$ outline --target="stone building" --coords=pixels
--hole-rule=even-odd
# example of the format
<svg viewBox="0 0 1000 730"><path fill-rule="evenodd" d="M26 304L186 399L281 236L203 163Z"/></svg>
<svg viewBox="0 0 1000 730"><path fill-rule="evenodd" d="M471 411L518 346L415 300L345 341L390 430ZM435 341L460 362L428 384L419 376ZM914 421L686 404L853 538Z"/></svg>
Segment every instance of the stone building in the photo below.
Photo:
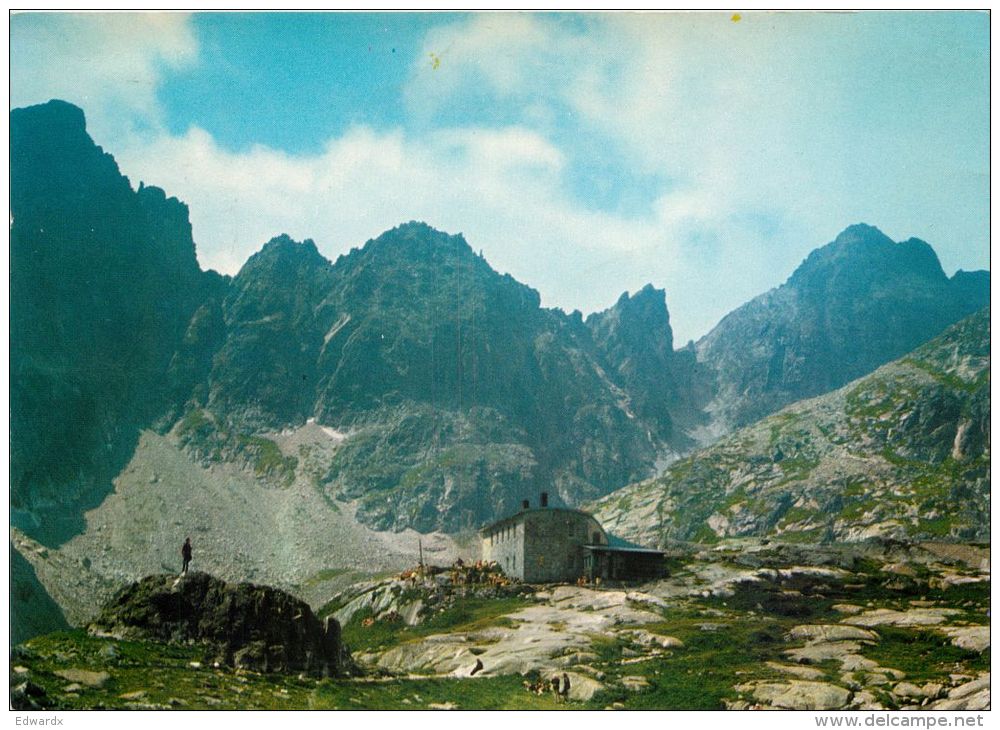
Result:
<svg viewBox="0 0 1000 730"><path fill-rule="evenodd" d="M663 574L663 552L634 548L612 547L605 531L593 516L581 510L548 506L547 493L541 493L540 508L531 508L528 499L523 502L521 512L500 520L480 530L483 560L496 561L506 574L527 583L574 582L582 577L592 580L599 577L605 580L630 580L655 577Z"/></svg>

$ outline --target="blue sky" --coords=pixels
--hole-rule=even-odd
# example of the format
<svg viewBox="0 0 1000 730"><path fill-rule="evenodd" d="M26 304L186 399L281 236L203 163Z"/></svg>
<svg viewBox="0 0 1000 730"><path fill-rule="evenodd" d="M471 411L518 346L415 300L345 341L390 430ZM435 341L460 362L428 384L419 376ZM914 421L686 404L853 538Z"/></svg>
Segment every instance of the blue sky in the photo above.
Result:
<svg viewBox="0 0 1000 730"><path fill-rule="evenodd" d="M734 307L782 282L808 253L854 222L873 223L896 240L920 237L934 245L946 270L988 268L989 30L987 13L887 13L481 14L19 14L11 19L11 102L14 107L62 97L83 107L94 139L112 153L132 182L158 185L189 204L201 265L231 273L278 232L313 240L330 259L403 221L417 219L465 237L497 268L540 290L545 305L591 312L650 282L665 289L677 341L698 338Z"/></svg>

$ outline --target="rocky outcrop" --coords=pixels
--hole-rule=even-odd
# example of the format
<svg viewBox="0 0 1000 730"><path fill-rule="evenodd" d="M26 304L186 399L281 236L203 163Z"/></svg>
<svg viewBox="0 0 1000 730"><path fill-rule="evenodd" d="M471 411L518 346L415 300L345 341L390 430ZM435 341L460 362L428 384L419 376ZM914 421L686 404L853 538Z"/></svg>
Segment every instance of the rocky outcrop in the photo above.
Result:
<svg viewBox="0 0 1000 730"><path fill-rule="evenodd" d="M321 623L305 603L280 590L246 583L229 584L201 572L179 577L168 575L149 576L125 589L106 605L90 629L93 633L128 638L181 642L194 641L209 644L216 653L216 661L231 666L267 672L289 672L302 671L325 675L341 673L350 669L350 656L340 637L340 625L334 618Z"/></svg>
<svg viewBox="0 0 1000 730"><path fill-rule="evenodd" d="M990 637L990 626L962 626L944 628L944 632L950 637L953 644L963 649L973 651L982 652L990 648L991 644Z"/></svg>
<svg viewBox="0 0 1000 730"><path fill-rule="evenodd" d="M673 433L672 413L681 397L681 389L674 372L676 355L673 348L673 340L665 298L665 292L648 285L633 296L623 293L615 305L606 311L590 315L586 321L596 345L603 356L607 369L623 387L629 398L630 411L650 421L665 438Z"/></svg>
<svg viewBox="0 0 1000 730"><path fill-rule="evenodd" d="M950 690L945 698L929 705L927 709L938 710L961 710L965 711L991 709L990 673L986 673L976 678Z"/></svg>
<svg viewBox="0 0 1000 730"><path fill-rule="evenodd" d="M822 711L836 710L845 707L851 698L851 693L843 688L829 683L799 680L791 680L787 682L761 682L736 686L736 690L750 694L754 699L770 708Z"/></svg>
<svg viewBox="0 0 1000 730"><path fill-rule="evenodd" d="M540 672L547 675L568 670L585 673L598 656L592 652L593 636L612 636L629 646L635 657L662 657L685 646L677 638L638 628L659 621L660 615L656 612L657 598L639 592L603 591L571 586L558 586L547 592L534 592L536 603L508 614L505 623L471 631L435 634L400 644L385 651L358 655L358 662L379 671L395 673L418 673L466 677L477 664L482 664L474 676L483 677ZM592 694L600 686L595 683L581 683L578 691Z"/></svg>

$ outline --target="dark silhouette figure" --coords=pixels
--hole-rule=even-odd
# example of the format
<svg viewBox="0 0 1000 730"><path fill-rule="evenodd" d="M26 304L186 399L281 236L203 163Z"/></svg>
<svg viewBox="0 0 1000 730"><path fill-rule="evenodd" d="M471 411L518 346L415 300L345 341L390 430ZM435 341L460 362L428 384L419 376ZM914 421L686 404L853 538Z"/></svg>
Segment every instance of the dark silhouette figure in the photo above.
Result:
<svg viewBox="0 0 1000 730"><path fill-rule="evenodd" d="M569 675L563 672L562 677L562 683L559 692L559 694L563 702L569 701L569 694L571 686Z"/></svg>
<svg viewBox="0 0 1000 730"><path fill-rule="evenodd" d="M192 549L190 537L187 537L182 547L181 552L183 560L182 574L187 574L188 566L192 558Z"/></svg>

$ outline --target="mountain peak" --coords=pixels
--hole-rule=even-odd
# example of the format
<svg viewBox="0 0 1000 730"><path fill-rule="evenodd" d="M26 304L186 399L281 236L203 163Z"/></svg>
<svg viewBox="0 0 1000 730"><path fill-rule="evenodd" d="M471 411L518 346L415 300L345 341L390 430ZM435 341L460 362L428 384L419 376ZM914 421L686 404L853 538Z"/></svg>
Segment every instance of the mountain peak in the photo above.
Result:
<svg viewBox="0 0 1000 730"><path fill-rule="evenodd" d="M354 248L347 254L338 258L335 265L343 270L365 278L371 276L380 281L395 280L397 286L406 287L416 271L424 271L431 279L452 276L471 282L472 278L489 278L496 273L481 256L476 254L461 234L454 235L438 230L423 222L412 221L399 225L366 242L361 248Z"/></svg>
<svg viewBox="0 0 1000 730"><path fill-rule="evenodd" d="M662 306L665 310L666 304L666 294L665 290L654 287L651 283L647 283L646 285L631 295L626 291L622 293L617 302L616 306L628 303L635 305L639 304L657 307Z"/></svg>
<svg viewBox="0 0 1000 730"><path fill-rule="evenodd" d="M849 225L838 235L834 241L835 244L844 244L859 241L875 241L892 243L893 241L877 227L863 222Z"/></svg>
<svg viewBox="0 0 1000 730"><path fill-rule="evenodd" d="M938 284L947 280L936 254L931 246L922 240L913 238L897 243L873 226L856 223L842 231L834 241L812 252L790 277L789 284L797 288L829 288L831 278L835 278L867 288L872 281L895 279L905 276L912 276Z"/></svg>
<svg viewBox="0 0 1000 730"><path fill-rule="evenodd" d="M10 153L12 208L24 215L27 208L43 205L44 201L68 196L77 199L92 199L107 194L125 198L132 194L128 180L120 172L112 156L104 152L88 135L83 110L59 99L42 104L10 110Z"/></svg>
<svg viewBox="0 0 1000 730"><path fill-rule="evenodd" d="M673 337L667 308L665 291L648 284L632 295L625 291L612 307L603 312L591 314L585 321L595 343L604 356L609 370L614 372L632 395L632 406L636 412L659 426L662 435L667 436L671 433L670 405L676 400L677 393L672 371L673 359Z"/></svg>
<svg viewBox="0 0 1000 730"><path fill-rule="evenodd" d="M301 242L296 241L288 235L283 233L269 240L261 249L247 260L237 275L237 279L241 281L263 276L269 280L276 276L280 279L299 276L298 272L330 267L330 262L320 254L313 240L308 238Z"/></svg>
<svg viewBox="0 0 1000 730"><path fill-rule="evenodd" d="M388 235L394 234L400 237L407 238L415 238L427 235L441 237L453 237L462 238L461 233L454 236L438 229L423 221L412 220L400 224L382 234L381 238Z"/></svg>
<svg viewBox="0 0 1000 730"><path fill-rule="evenodd" d="M52 136L66 136L75 137L85 133L86 127L85 116L82 109L68 102L56 98L44 103L12 110L10 114L12 127L21 124L39 129L43 129Z"/></svg>
<svg viewBox="0 0 1000 730"><path fill-rule="evenodd" d="M670 332L669 315L666 303L666 291L655 287L648 282L644 287L632 294L627 291L623 292L615 304L603 312L591 314L587 319L588 323L600 327L599 322L605 322L627 320L630 324L655 333Z"/></svg>
<svg viewBox="0 0 1000 730"><path fill-rule="evenodd" d="M416 259L433 260L445 255L473 255L473 251L462 234L450 234L439 230L423 222L411 221L399 225L383 233L373 240L368 241L362 250L371 255L384 255L402 256Z"/></svg>
<svg viewBox="0 0 1000 730"><path fill-rule="evenodd" d="M732 425L743 425L798 399L832 390L915 348L954 322L986 304L988 275L947 278L934 251L927 242L912 238L897 244L872 225L858 224L846 228L833 242L813 251L784 284L731 312L698 345L699 359L713 365L719 374L716 412L728 411Z"/></svg>
<svg viewBox="0 0 1000 730"><path fill-rule="evenodd" d="M313 239L305 239L301 242L296 241L287 234L283 233L268 241L262 248L262 252L304 254L320 255Z"/></svg>

